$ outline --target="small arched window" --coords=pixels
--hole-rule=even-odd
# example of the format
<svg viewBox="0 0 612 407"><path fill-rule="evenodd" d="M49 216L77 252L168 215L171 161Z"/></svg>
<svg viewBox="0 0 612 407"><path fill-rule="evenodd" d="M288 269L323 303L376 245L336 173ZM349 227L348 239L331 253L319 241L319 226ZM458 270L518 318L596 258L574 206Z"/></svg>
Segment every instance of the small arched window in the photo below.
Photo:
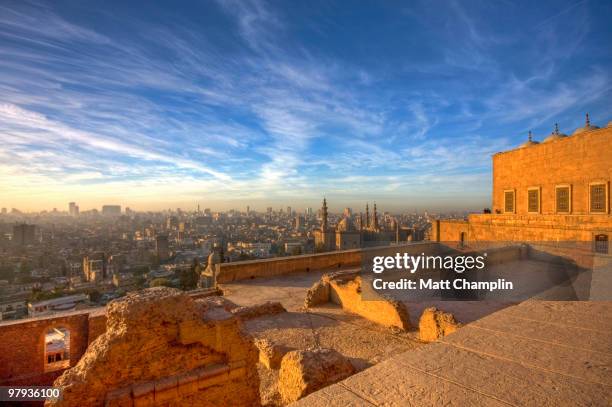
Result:
<svg viewBox="0 0 612 407"><path fill-rule="evenodd" d="M70 365L70 331L65 328L50 328L45 335L45 371L53 371L68 368Z"/></svg>
<svg viewBox="0 0 612 407"><path fill-rule="evenodd" d="M608 235L604 234L599 234L595 236L594 243L594 249L595 253L608 254L609 248L609 244Z"/></svg>

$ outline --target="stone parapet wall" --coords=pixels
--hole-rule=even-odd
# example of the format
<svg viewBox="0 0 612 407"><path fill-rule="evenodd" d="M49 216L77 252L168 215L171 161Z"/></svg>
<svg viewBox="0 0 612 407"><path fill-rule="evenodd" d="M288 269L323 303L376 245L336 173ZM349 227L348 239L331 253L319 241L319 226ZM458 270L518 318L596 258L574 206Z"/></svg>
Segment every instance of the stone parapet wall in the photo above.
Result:
<svg viewBox="0 0 612 407"><path fill-rule="evenodd" d="M413 253L430 252L436 248L435 243L427 242L377 247L371 248L337 251L309 255L293 256L260 260L218 264L217 283L226 283L259 277L267 277L319 270L336 269L344 267L360 266L370 255L393 255L398 252L402 253L406 252Z"/></svg>
<svg viewBox="0 0 612 407"><path fill-rule="evenodd" d="M434 233L433 239L440 242L459 241L462 232L467 233L466 238L468 242L514 241L534 242L541 241L579 241L588 242L592 241L595 235L601 233L612 234L612 216L606 215L515 215L475 214L469 216L468 221L441 220L435 221L432 229Z"/></svg>

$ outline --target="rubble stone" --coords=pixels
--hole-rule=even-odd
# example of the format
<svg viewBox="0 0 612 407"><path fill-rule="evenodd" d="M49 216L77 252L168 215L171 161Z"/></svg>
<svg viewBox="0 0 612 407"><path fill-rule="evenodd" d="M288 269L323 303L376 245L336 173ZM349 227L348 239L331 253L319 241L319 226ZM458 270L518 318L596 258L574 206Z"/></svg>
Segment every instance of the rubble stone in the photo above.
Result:
<svg viewBox="0 0 612 407"><path fill-rule="evenodd" d="M280 369L282 359L291 349L283 345L275 344L268 339L263 338L261 339L255 339L255 345L259 351L259 362L261 363L269 369Z"/></svg>
<svg viewBox="0 0 612 407"><path fill-rule="evenodd" d="M422 341L429 342L434 341L449 334L455 332L462 325L456 321L453 314L441 311L435 307L431 307L424 310L419 322L419 337Z"/></svg>
<svg viewBox="0 0 612 407"><path fill-rule="evenodd" d="M324 387L342 380L355 373L355 369L349 360L337 351L330 349L317 349L313 350L297 350L289 352L283 357L279 373L279 381L278 383L279 391L284 403L290 403L295 401L314 391L318 390Z"/></svg>
<svg viewBox="0 0 612 407"><path fill-rule="evenodd" d="M196 301L178 290L162 286L132 293L107 305L107 329L89 347L76 366L64 372L53 384L62 390L62 399L46 402L47 406L152 405L152 400L155 404L256 406L260 404L259 381L256 368L257 350L248 335L242 332L239 320L224 309L217 299L200 299Z"/></svg>

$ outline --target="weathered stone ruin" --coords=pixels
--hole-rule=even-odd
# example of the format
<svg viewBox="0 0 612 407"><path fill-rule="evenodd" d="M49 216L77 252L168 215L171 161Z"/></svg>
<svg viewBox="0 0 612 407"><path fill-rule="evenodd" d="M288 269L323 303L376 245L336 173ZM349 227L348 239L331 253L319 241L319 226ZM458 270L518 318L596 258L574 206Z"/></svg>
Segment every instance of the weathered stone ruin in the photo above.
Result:
<svg viewBox="0 0 612 407"><path fill-rule="evenodd" d="M340 305L345 311L353 313L386 327L407 330L411 328L408 310L403 303L384 296L373 291L368 294L368 298L362 297L362 280L358 272L339 272L326 274L308 290L305 300L304 308L311 308L329 302Z"/></svg>
<svg viewBox="0 0 612 407"><path fill-rule="evenodd" d="M268 339L264 338L260 338L255 340L255 345L259 351L259 362L263 364L266 368L271 369L280 369L282 359L285 355L285 354L291 350L289 347L279 344L274 343Z"/></svg>
<svg viewBox="0 0 612 407"><path fill-rule="evenodd" d="M251 338L241 330L239 319L225 309L219 299L207 298L195 300L175 289L161 287L130 294L107 305L107 330L92 343L77 365L63 373L53 385L62 389L63 399L46 403L53 406L100 406L151 405L260 406L259 383L256 366L258 354Z"/></svg>
<svg viewBox="0 0 612 407"><path fill-rule="evenodd" d="M314 391L344 379L355 373L355 369L348 359L338 352L331 349L317 349L315 350L297 350L289 352L283 357L280 368L278 385L280 394L284 403L290 403L295 401Z"/></svg>
<svg viewBox="0 0 612 407"><path fill-rule="evenodd" d="M462 325L456 321L453 314L441 311L435 307L425 308L419 322L419 339L425 342L431 342L454 332Z"/></svg>
<svg viewBox="0 0 612 407"><path fill-rule="evenodd" d="M242 320L247 320L267 315L272 315L282 313L287 311L280 302L271 302L269 301L264 303L250 306L237 307L231 310L232 313Z"/></svg>

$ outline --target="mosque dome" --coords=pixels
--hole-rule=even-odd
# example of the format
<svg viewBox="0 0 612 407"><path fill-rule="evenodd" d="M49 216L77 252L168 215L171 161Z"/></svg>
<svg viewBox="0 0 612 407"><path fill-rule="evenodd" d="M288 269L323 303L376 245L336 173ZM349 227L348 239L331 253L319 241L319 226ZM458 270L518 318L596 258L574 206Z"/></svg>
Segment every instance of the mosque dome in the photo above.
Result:
<svg viewBox="0 0 612 407"><path fill-rule="evenodd" d="M542 142L546 143L557 140L567 137L568 136L564 134L559 131L559 128L557 123L555 123L555 128L553 132Z"/></svg>
<svg viewBox="0 0 612 407"><path fill-rule="evenodd" d="M539 142L533 140L532 137L532 133L533 132L529 131L528 139L529 140L520 145L520 148L530 147L531 146L539 144Z"/></svg>
<svg viewBox="0 0 612 407"><path fill-rule="evenodd" d="M599 127L594 125L591 125L590 122L589 114L587 113L586 115L585 126L577 129L574 131L573 135L575 135L588 131L599 129Z"/></svg>
<svg viewBox="0 0 612 407"><path fill-rule="evenodd" d="M350 231L354 231L357 229L356 228L353 222L350 218L346 217L345 216L338 224L336 228L337 231L340 232Z"/></svg>

